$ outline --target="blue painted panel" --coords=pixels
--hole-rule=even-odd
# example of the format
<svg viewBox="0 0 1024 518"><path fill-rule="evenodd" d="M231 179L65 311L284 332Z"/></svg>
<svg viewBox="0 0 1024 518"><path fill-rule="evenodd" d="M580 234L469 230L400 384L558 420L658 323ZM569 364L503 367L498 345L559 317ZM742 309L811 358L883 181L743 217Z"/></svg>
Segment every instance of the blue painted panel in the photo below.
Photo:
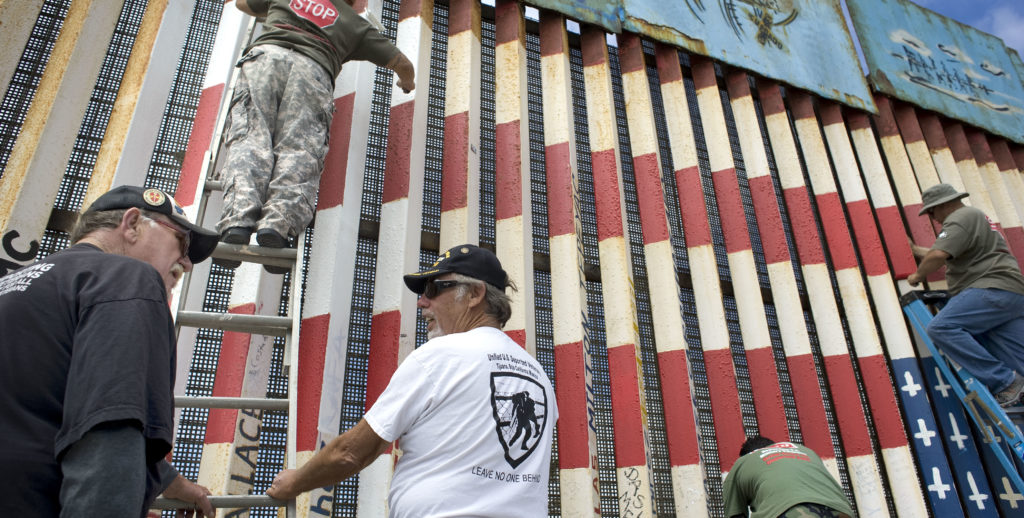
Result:
<svg viewBox="0 0 1024 518"><path fill-rule="evenodd" d="M1024 143L1024 89L1017 68L1000 39L903 0L847 0L850 13L870 70L869 80L876 90L952 118L958 119L1020 143Z"/></svg>
<svg viewBox="0 0 1024 518"><path fill-rule="evenodd" d="M837 0L623 0L624 13L623 28L759 74L856 108L877 112L854 50L853 44Z"/></svg>
<svg viewBox="0 0 1024 518"><path fill-rule="evenodd" d="M929 354L922 354L921 365L928 388L930 397L936 412L936 419L952 463L958 491L968 515L973 518L999 518L998 509L981 462L981 457L971 431L971 424L964 413L962 404L950 385L942 377L933 357Z"/></svg>
<svg viewBox="0 0 1024 518"><path fill-rule="evenodd" d="M943 441L927 396L928 385L921 373L915 358L906 358L899 360L893 360L891 364L897 383L907 422L914 452L929 501L936 516L949 517L961 517L965 516L959 500L957 487L943 445Z"/></svg>
<svg viewBox="0 0 1024 518"><path fill-rule="evenodd" d="M559 13L578 21L600 26L608 31L616 33L621 32L622 27L620 18L622 9L620 0L522 0L526 3L536 7L548 9Z"/></svg>

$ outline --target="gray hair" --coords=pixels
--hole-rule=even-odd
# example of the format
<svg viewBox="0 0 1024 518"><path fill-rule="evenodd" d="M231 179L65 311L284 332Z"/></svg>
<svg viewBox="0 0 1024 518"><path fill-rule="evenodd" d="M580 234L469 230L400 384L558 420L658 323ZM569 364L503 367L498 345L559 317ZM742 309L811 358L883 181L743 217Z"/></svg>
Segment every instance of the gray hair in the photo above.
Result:
<svg viewBox="0 0 1024 518"><path fill-rule="evenodd" d="M115 210L86 212L80 215L70 234L70 241L73 245L89 234L95 231L105 228L118 228L125 213L128 209L117 209Z"/></svg>
<svg viewBox="0 0 1024 518"><path fill-rule="evenodd" d="M454 273L452 278L460 283L456 288L456 299L460 300L468 294L470 290L469 286L483 285L486 289L484 300L485 304L485 313L495 318L499 322L499 327L503 327L511 316L511 297L503 291L492 285L476 278L457 273ZM514 292L518 291L514 282L507 278L505 287L510 288Z"/></svg>

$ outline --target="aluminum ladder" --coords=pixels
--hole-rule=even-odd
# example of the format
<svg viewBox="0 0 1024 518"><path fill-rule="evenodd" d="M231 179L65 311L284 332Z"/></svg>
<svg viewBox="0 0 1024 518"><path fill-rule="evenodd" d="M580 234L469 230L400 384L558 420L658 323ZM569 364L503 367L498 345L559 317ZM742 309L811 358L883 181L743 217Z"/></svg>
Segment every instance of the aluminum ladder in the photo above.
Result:
<svg viewBox="0 0 1024 518"><path fill-rule="evenodd" d="M305 247L305 232L300 232L296 248L273 249L250 245L234 245L219 242L211 257L290 268L290 282L288 316L247 315L183 310L188 299L191 272L183 276L175 322L176 333L183 327L208 328L285 338L283 373L287 378L287 399L271 398L209 397L175 396L176 408L206 408L268 410L288 410L286 438L285 468L296 469L297 372L301 315L301 288L305 262L302 252ZM234 68L223 97L211 141L215 143L204 157L200 181L203 187L195 220L200 224L204 221L209 200L213 196L222 196L223 185L218 179L210 179L219 161L223 148L222 136L239 69ZM207 497L214 508L281 507L288 518L296 517L296 499L284 501L265 495L214 495ZM152 504L151 509L161 510L192 509L192 505L183 501L160 497ZM258 24L250 18L245 42L252 41L258 33Z"/></svg>
<svg viewBox="0 0 1024 518"><path fill-rule="evenodd" d="M934 290L930 291L914 290L901 296L900 301L903 310L923 343L930 351L940 372L959 399L979 432L986 440L994 456L1003 467L1010 481L1018 492L1024 492L1024 482L1018 469L1018 464L1024 460L1024 437L1005 410L1000 407L988 389L971 374L941 353L927 335L926 328L933 316L926 304L943 305L949 298L946 290ZM1005 448L997 442L996 432L1000 435Z"/></svg>

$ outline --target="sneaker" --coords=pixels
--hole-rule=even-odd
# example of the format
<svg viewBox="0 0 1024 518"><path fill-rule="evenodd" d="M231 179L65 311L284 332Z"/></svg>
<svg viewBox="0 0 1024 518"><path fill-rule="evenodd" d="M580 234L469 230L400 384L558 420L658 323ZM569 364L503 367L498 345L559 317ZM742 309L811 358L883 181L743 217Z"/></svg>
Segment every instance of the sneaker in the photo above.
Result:
<svg viewBox="0 0 1024 518"><path fill-rule="evenodd" d="M265 228L257 231L257 235L256 239L258 244L262 247L271 248L285 248L289 247L289 240L276 231L270 228ZM291 268L281 266L269 265L265 264L263 267L268 273L275 274L282 274L290 272Z"/></svg>
<svg viewBox="0 0 1024 518"><path fill-rule="evenodd" d="M1014 372L1014 379L1010 386L994 395L997 402L1003 409L1023 405L1022 401L1024 394L1024 377Z"/></svg>
<svg viewBox="0 0 1024 518"><path fill-rule="evenodd" d="M252 232L252 228L242 227L230 227L223 232L221 236L220 241L228 244L245 245L249 244ZM240 265L242 261L217 258L215 258L211 261L216 265L228 269L237 269Z"/></svg>

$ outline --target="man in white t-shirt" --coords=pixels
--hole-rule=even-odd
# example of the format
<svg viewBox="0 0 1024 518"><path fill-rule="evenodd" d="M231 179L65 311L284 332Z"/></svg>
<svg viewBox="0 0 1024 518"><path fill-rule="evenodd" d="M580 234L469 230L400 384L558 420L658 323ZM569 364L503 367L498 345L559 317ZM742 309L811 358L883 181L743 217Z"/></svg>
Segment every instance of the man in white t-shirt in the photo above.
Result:
<svg viewBox="0 0 1024 518"><path fill-rule="evenodd" d="M417 304L427 322L428 341L407 357L399 366L386 389L358 424L328 444L300 469L279 472L267 494L285 500L314 488L332 485L362 470L397 440L403 452L395 468L389 496L390 517L457 516L519 517L546 516L548 512L547 490L553 429L558 416L553 386L539 363L500 329L511 316L510 300L504 288L514 287L493 252L467 243L445 251L429 269L404 276L405 285L420 296Z"/></svg>

